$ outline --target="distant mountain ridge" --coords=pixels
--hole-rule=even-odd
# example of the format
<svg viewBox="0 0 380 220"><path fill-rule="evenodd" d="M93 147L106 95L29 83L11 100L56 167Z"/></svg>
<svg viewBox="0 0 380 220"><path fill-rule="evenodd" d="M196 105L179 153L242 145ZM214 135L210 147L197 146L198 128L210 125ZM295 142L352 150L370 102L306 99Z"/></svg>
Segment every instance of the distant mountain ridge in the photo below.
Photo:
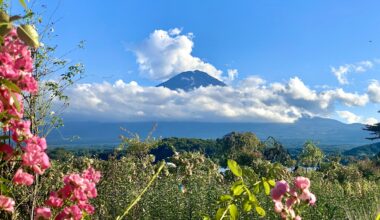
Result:
<svg viewBox="0 0 380 220"><path fill-rule="evenodd" d="M344 155L359 156L373 156L379 153L380 151L380 142L376 142L378 143L373 143L357 147L351 149L344 152Z"/></svg>
<svg viewBox="0 0 380 220"><path fill-rule="evenodd" d="M189 91L202 86L202 87L213 86L226 86L226 84L204 72L197 70L193 71L191 71L183 72L158 85L156 86L159 87L164 87L168 88L172 90L176 90L181 89L185 91Z"/></svg>
<svg viewBox="0 0 380 220"><path fill-rule="evenodd" d="M316 142L318 146L325 148L338 148L344 151L356 147L373 143L365 139L370 133L361 129L365 126L361 124L345 124L332 119L318 118L303 118L292 124L276 123L260 123L228 122L157 122L157 128L153 133L153 137L178 137L191 138L214 139L219 138L228 133L234 131L242 132L249 131L255 133L260 139L264 140L268 137L271 136L277 139L287 148L296 148L301 147L306 140L311 140ZM109 122L105 123L99 122L66 122L64 127L60 128L58 133L55 129L48 137L48 143L51 145L82 145L93 146L97 144L116 144L120 143L119 134L127 135L129 134L121 130L120 127L137 134L143 139L151 132L154 122L135 122L115 123ZM71 142L65 139L74 136L78 136L81 138Z"/></svg>

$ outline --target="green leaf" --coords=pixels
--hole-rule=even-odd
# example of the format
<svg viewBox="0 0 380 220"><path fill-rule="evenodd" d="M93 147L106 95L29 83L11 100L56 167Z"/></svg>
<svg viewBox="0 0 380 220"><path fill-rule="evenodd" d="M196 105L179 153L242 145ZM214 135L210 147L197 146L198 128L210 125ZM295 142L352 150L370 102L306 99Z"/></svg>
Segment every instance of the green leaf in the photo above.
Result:
<svg viewBox="0 0 380 220"><path fill-rule="evenodd" d="M257 197L256 199L255 195L251 194L249 194L249 201L255 203L257 203Z"/></svg>
<svg viewBox="0 0 380 220"><path fill-rule="evenodd" d="M258 184L254 186L254 193L257 194L260 192L260 185Z"/></svg>
<svg viewBox="0 0 380 220"><path fill-rule="evenodd" d="M220 220L222 217L225 210L225 208L219 208L217 211L216 216L216 220Z"/></svg>
<svg viewBox="0 0 380 220"><path fill-rule="evenodd" d="M250 201L248 200L246 200L243 204L243 208L245 212L250 212L252 209L252 205Z"/></svg>
<svg viewBox="0 0 380 220"><path fill-rule="evenodd" d="M11 95L14 101L14 104L18 112L20 112L21 108L20 104L15 94L10 92Z"/></svg>
<svg viewBox="0 0 380 220"><path fill-rule="evenodd" d="M265 194L268 195L270 194L270 186L268 182L266 180L265 182L264 180L263 185L265 192Z"/></svg>
<svg viewBox="0 0 380 220"><path fill-rule="evenodd" d="M229 159L228 162L228 166L231 171L234 175L238 177L242 177L242 170L239 165L238 165L236 161L232 160Z"/></svg>
<svg viewBox="0 0 380 220"><path fill-rule="evenodd" d="M0 189L3 195L9 195L10 190L9 189L5 184L1 183L0 184Z"/></svg>
<svg viewBox="0 0 380 220"><path fill-rule="evenodd" d="M256 206L255 208L257 213L258 213L258 215L262 216L262 217L266 215L266 214L265 210L261 207L260 206Z"/></svg>
<svg viewBox="0 0 380 220"><path fill-rule="evenodd" d="M238 210L236 205L235 204L231 204L230 207L229 211L230 213L230 219L232 220L236 220L238 217Z"/></svg>
<svg viewBox="0 0 380 220"><path fill-rule="evenodd" d="M27 45L32 47L37 48L39 47L39 37L37 32L32 25L20 25L17 29L17 33L20 39L26 43Z"/></svg>
<svg viewBox="0 0 380 220"><path fill-rule="evenodd" d="M27 9L27 4L26 6L25 0L19 0L20 3L25 10Z"/></svg>
<svg viewBox="0 0 380 220"><path fill-rule="evenodd" d="M379 213L376 218L376 220L380 220L380 213Z"/></svg>
<svg viewBox="0 0 380 220"><path fill-rule="evenodd" d="M221 197L220 195L219 201L223 202L227 201L231 201L233 199L232 196L228 195L222 195Z"/></svg>
<svg viewBox="0 0 380 220"><path fill-rule="evenodd" d="M241 195L244 191L244 186L242 185L238 185L233 187L232 188L233 195L237 196Z"/></svg>
<svg viewBox="0 0 380 220"><path fill-rule="evenodd" d="M18 15L13 15L15 16L11 16L9 19L11 22L24 18Z"/></svg>
<svg viewBox="0 0 380 220"><path fill-rule="evenodd" d="M9 136L7 135L2 135L4 136L0 136L0 140L5 140L9 139ZM1 177L0 180L1 182Z"/></svg>
<svg viewBox="0 0 380 220"><path fill-rule="evenodd" d="M12 91L19 93L21 93L21 89L15 84L12 82L8 80L3 78L4 79L0 79L0 83L5 86Z"/></svg>
<svg viewBox="0 0 380 220"><path fill-rule="evenodd" d="M205 215L204 215L202 219L203 220L211 220L209 216Z"/></svg>
<svg viewBox="0 0 380 220"><path fill-rule="evenodd" d="M273 180L268 180L268 183L272 186L274 187L275 185L275 181Z"/></svg>
<svg viewBox="0 0 380 220"><path fill-rule="evenodd" d="M0 177L0 182L4 182L8 183L11 182L11 181L2 177Z"/></svg>

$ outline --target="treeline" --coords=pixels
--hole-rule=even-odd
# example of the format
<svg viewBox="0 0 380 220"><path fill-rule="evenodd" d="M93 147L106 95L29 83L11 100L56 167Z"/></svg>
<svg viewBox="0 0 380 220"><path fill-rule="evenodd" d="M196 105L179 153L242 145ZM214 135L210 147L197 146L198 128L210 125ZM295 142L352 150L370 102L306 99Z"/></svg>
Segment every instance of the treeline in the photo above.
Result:
<svg viewBox="0 0 380 220"><path fill-rule="evenodd" d="M181 138L175 137L165 138L157 140L152 139L148 139L144 142L152 142L148 145L141 143L139 139L122 137L122 143L118 146L113 146L109 145L90 147L72 147L68 148L62 147L48 149L48 153L50 157L56 160L66 160L71 157L87 157L107 160L114 155L116 150L118 157L124 156L127 154L151 154L155 156L155 160L158 161L172 157L177 152L198 152L204 155L220 165L224 167L227 159L235 159L239 164L248 165L254 160L259 158L275 163L280 163L285 166L290 167L300 166L313 167L320 167L322 162L335 161L345 165L362 160L375 160L380 157L380 153L372 157L360 155L333 153L325 154L316 144L311 141L306 141L303 148L288 150L278 141L272 137L267 138L265 141L261 141L256 135L251 132L231 132L218 139ZM127 149L125 150L117 150L119 149Z"/></svg>

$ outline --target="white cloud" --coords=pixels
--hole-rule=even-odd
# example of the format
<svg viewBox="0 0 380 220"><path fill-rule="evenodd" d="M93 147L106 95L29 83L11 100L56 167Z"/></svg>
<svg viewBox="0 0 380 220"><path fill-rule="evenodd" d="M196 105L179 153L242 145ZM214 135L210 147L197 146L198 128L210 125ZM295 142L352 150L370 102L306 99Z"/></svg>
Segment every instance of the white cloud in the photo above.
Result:
<svg viewBox="0 0 380 220"><path fill-rule="evenodd" d="M365 60L367 61L361 61L354 64L347 64L337 67L331 67L331 71L337 78L340 84L349 84L349 82L347 78L347 74L352 72L355 73L362 73L367 71L372 68L373 68L374 65L372 61L371 61Z"/></svg>
<svg viewBox="0 0 380 220"><path fill-rule="evenodd" d="M304 115L315 116L326 116L334 112L335 105L358 106L364 105L367 101L361 101L368 95L364 94L348 93L341 89L329 90L318 92L312 90L297 77L291 78L287 83L269 83L257 76L252 76L239 82L237 87L202 87L188 92L182 91L173 91L163 87L144 87L135 82L126 83L120 80L112 84L106 82L89 84L78 84L67 92L71 99L71 103L68 114L78 119L111 120L115 121L164 120L188 120L211 121L248 121L293 122Z"/></svg>
<svg viewBox="0 0 380 220"><path fill-rule="evenodd" d="M228 77L228 81L234 81L238 76L238 70L236 69L228 69L227 72Z"/></svg>
<svg viewBox="0 0 380 220"><path fill-rule="evenodd" d="M192 50L194 45L192 33L185 34L181 34L181 29L175 28L168 31L162 30L156 30L145 40L131 49L136 55L141 75L147 78L154 80L163 81L181 72L187 71L200 70L205 72L216 78L221 79L222 71L217 69L209 63L203 61L199 58L192 55Z"/></svg>
<svg viewBox="0 0 380 220"><path fill-rule="evenodd" d="M369 118L364 118L361 116L359 116L349 111L336 111L336 112L340 118L344 119L349 123L355 123L372 124L376 124L378 122L377 119L371 117Z"/></svg>
<svg viewBox="0 0 380 220"><path fill-rule="evenodd" d="M353 113L348 111L337 111L338 116L344 119L349 123L357 123L361 122L361 117L356 115L356 114Z"/></svg>
<svg viewBox="0 0 380 220"><path fill-rule="evenodd" d="M373 125L379 122L376 118L371 117L366 119L362 122L365 124Z"/></svg>
<svg viewBox="0 0 380 220"><path fill-rule="evenodd" d="M375 103L380 103L380 85L379 81L375 80L373 80L369 85L367 90L370 100Z"/></svg>

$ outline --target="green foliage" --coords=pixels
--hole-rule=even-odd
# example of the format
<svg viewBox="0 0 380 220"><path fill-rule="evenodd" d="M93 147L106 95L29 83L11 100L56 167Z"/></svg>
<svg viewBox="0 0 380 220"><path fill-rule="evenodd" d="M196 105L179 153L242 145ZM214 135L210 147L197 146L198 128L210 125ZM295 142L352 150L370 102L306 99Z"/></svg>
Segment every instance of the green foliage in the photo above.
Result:
<svg viewBox="0 0 380 220"><path fill-rule="evenodd" d="M307 141L304 145L302 151L299 156L299 161L301 164L302 165L309 167L314 167L320 164L322 161L324 157L324 153L312 142L311 141Z"/></svg>
<svg viewBox="0 0 380 220"><path fill-rule="evenodd" d="M270 161L273 163L277 162L282 164L285 165L293 165L293 162L288 151L283 147L284 146L272 137L270 137L264 142L265 148L265 149L263 153L265 159Z"/></svg>
<svg viewBox="0 0 380 220"><path fill-rule="evenodd" d="M380 122L378 123L377 123L373 125L367 125L362 129L369 131L371 135L373 135L372 137L368 137L367 139L372 140L380 139ZM379 112L380 114L380 111Z"/></svg>
<svg viewBox="0 0 380 220"><path fill-rule="evenodd" d="M266 195L269 195L271 186L274 186L274 180L263 177L258 181L256 181L251 186L250 181L257 179L253 171L248 168L243 169L239 166L237 162L233 160L228 160L227 164L230 171L234 174L237 179L230 188L230 194L221 195L218 201L221 206L216 213L216 219L218 220L226 218L231 219L237 219L240 214L239 213L238 206L242 206L242 210L246 213L252 213L253 207L258 216L264 217L266 214L265 210L261 206L256 196L260 193L261 186ZM243 174L250 180L247 183L243 177ZM254 190L250 189L254 188Z"/></svg>

